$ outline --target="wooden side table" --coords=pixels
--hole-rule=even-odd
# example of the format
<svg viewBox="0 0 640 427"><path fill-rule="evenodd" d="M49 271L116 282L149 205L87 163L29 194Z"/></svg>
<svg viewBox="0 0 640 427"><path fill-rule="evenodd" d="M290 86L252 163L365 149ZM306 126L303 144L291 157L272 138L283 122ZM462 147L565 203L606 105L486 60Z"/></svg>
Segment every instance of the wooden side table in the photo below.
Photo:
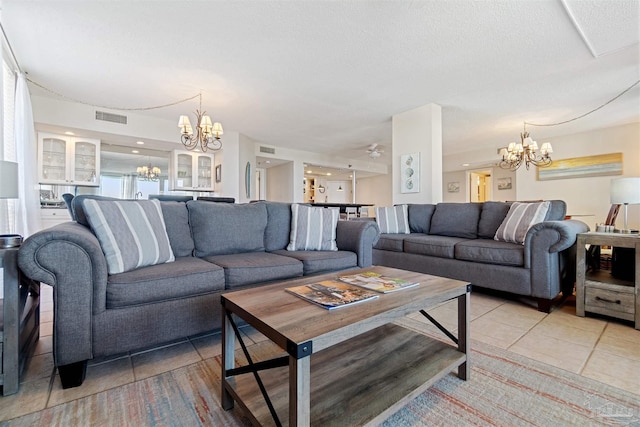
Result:
<svg viewBox="0 0 640 427"><path fill-rule="evenodd" d="M640 236L636 234L602 233L591 232L578 234L577 241L577 268L576 291L576 312L578 316L585 316L586 312L590 312L635 322L635 329L640 329L640 293L639 289L640 277ZM611 275L610 271L604 270L593 270L587 272L586 255L586 244L592 245L607 246L635 249L635 280L629 280L620 279Z"/></svg>
<svg viewBox="0 0 640 427"><path fill-rule="evenodd" d="M40 314L39 307L40 300L39 296L40 288L39 282L32 281L20 273L17 264L18 248L0 249L0 266L3 270L3 297L0 301L0 381L3 396L18 392L19 379L28 358L31 354L39 337Z"/></svg>

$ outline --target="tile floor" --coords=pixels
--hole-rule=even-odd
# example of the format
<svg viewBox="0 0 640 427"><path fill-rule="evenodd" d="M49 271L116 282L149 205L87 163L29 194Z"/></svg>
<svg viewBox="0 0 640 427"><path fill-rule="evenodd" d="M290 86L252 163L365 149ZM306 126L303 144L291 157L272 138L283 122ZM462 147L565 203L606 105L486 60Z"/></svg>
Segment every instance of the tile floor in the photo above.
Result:
<svg viewBox="0 0 640 427"><path fill-rule="evenodd" d="M549 314L539 312L527 302L474 292L471 299L471 334L472 338L614 386L640 395L640 382L637 377L640 370L640 332L627 323L592 317L583 318L575 316L575 304L569 300ZM143 379L221 354L220 334L187 339L170 345L139 353L127 354L106 360L89 363L86 379L81 387L63 390L53 364L52 355L52 288L43 284L42 292L40 340L22 378L19 393L10 396L0 397L0 422ZM457 303L453 301L430 310L430 314L450 330L455 330L457 323ZM439 333L422 315L417 314L402 321L406 326L430 329ZM260 334L246 328L242 331L254 342L262 339Z"/></svg>

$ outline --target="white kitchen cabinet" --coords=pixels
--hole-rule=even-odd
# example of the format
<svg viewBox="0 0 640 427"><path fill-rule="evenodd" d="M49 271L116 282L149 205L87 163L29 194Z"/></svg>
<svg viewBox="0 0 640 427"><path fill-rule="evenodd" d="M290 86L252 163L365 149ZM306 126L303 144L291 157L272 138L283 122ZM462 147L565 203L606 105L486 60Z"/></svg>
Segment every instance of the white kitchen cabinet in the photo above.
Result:
<svg viewBox="0 0 640 427"><path fill-rule="evenodd" d="M100 140L62 135L38 133L38 175L40 184L57 184L98 187L100 172Z"/></svg>
<svg viewBox="0 0 640 427"><path fill-rule="evenodd" d="M200 152L193 152L181 150L174 150L172 154L171 171L171 190L196 191L214 191L214 186L213 182L214 176L213 172L214 160L214 155Z"/></svg>

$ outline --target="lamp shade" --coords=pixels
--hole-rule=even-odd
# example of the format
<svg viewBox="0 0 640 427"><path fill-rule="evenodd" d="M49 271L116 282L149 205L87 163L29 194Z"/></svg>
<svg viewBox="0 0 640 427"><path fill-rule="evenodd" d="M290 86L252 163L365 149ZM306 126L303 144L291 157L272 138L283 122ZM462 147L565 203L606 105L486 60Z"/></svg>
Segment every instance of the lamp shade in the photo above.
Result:
<svg viewBox="0 0 640 427"><path fill-rule="evenodd" d="M624 178L611 179L610 198L610 202L613 204L640 204L640 177L628 177Z"/></svg>
<svg viewBox="0 0 640 427"><path fill-rule="evenodd" d="M0 198L5 199L18 199L18 164L14 162L0 161Z"/></svg>

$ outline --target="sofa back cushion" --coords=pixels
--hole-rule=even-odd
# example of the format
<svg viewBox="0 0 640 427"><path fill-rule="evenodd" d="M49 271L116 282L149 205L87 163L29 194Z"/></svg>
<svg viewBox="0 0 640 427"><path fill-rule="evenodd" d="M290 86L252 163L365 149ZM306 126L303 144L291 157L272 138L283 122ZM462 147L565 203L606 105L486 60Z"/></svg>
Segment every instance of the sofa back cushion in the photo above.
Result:
<svg viewBox="0 0 640 427"><path fill-rule="evenodd" d="M543 222L548 212L551 203L548 201L535 203L523 203L515 202L511 205L508 213L496 233L494 239L500 241L522 244L524 243L528 229L535 224Z"/></svg>
<svg viewBox="0 0 640 427"><path fill-rule="evenodd" d="M91 194L87 194L85 195L78 195L73 198L71 202L72 210L73 212L72 217L80 224L90 228L91 227L87 218L84 205L85 200L109 200L113 201L120 200L124 199L120 199L111 197L95 195Z"/></svg>
<svg viewBox="0 0 640 427"><path fill-rule="evenodd" d="M266 251L272 251L285 249L289 243L290 236L291 214L291 203L261 201L256 203L266 207L268 221L266 227L264 235L264 246Z"/></svg>
<svg viewBox="0 0 640 427"><path fill-rule="evenodd" d="M193 256L194 245L189 224L189 214L185 203L176 201L162 201L160 202L165 223L168 237L175 256L178 257Z"/></svg>
<svg viewBox="0 0 640 427"><path fill-rule="evenodd" d="M410 232L413 233L421 233L428 234L431 226L431 219L436 206L432 204L408 204L408 217Z"/></svg>
<svg viewBox="0 0 640 427"><path fill-rule="evenodd" d="M105 255L109 275L121 273L142 267L171 262L175 259L167 234L160 204L158 200L142 200L138 201L124 200L111 201L107 200L85 200L83 207L92 230L96 236Z"/></svg>
<svg viewBox="0 0 640 427"><path fill-rule="evenodd" d="M474 239L477 238L478 226L482 204L476 203L438 203L431 220L431 226L428 234L455 237L470 238Z"/></svg>
<svg viewBox="0 0 640 427"><path fill-rule="evenodd" d="M187 202L187 208L189 212L189 220L195 248L195 256L199 257L247 252L264 251L264 236L267 223L267 212L264 204L243 204L215 203L195 200Z"/></svg>
<svg viewBox="0 0 640 427"><path fill-rule="evenodd" d="M380 231L380 233L401 234L409 234L410 232L408 217L408 206L405 204L401 205L397 205L393 207L375 207L376 221Z"/></svg>
<svg viewBox="0 0 640 427"><path fill-rule="evenodd" d="M291 224L290 241L287 247L287 251L337 251L336 236L336 229L339 216L339 209L328 209L321 207L315 207L296 204L291 204Z"/></svg>
<svg viewBox="0 0 640 427"><path fill-rule="evenodd" d="M478 226L478 238L493 239L499 227L506 216L509 210L511 203L505 202L498 202L488 201L483 203Z"/></svg>
<svg viewBox="0 0 640 427"><path fill-rule="evenodd" d="M544 220L545 221L564 220L566 213L566 203L562 200L550 200L549 210L548 208L547 214Z"/></svg>

